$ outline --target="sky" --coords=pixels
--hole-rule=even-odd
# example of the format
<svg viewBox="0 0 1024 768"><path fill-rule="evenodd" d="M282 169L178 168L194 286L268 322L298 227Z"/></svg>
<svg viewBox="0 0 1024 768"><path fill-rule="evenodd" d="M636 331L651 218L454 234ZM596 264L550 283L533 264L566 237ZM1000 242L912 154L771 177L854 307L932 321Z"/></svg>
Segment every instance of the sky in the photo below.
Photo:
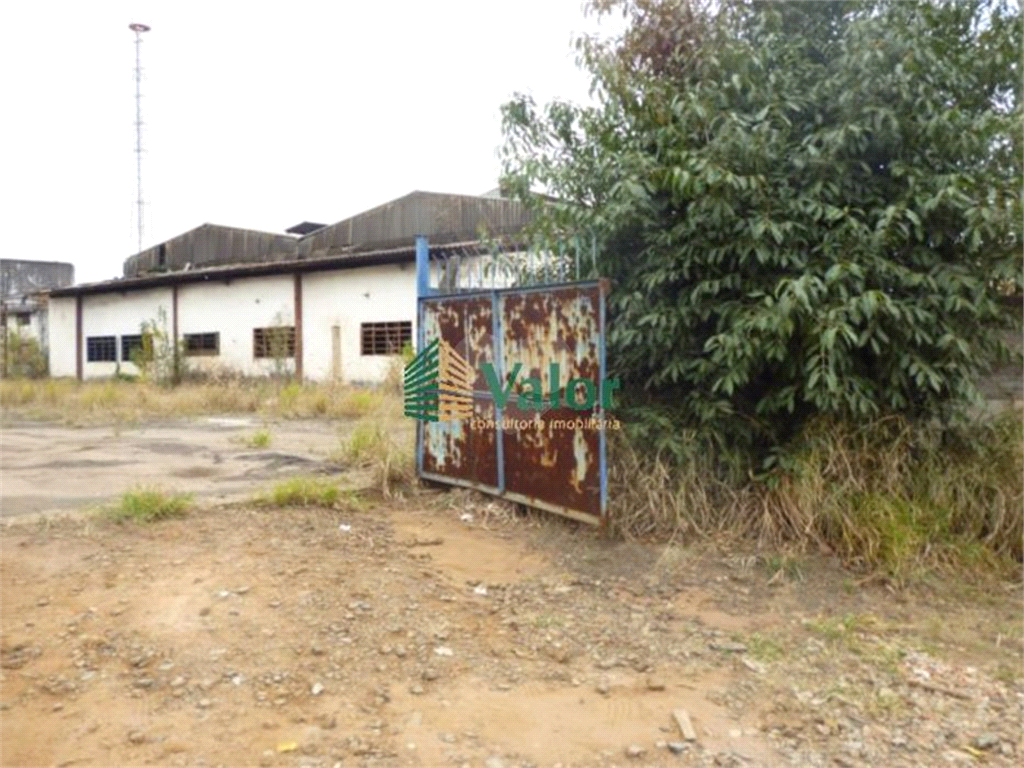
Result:
<svg viewBox="0 0 1024 768"><path fill-rule="evenodd" d="M7 2L0 11L3 123L4 258L72 261L77 283L120 277L123 261L137 250L135 140L135 44L128 24L139 21L152 27L143 37L143 249L207 222L277 232L304 220L332 223L415 190L479 195L498 186L501 104L519 90L543 102L557 97L585 103L590 78L576 66L571 41L574 33L609 33L611 23L584 17L580 0L454 0L371 2L294 0L287 3L116 0L99 3Z"/></svg>

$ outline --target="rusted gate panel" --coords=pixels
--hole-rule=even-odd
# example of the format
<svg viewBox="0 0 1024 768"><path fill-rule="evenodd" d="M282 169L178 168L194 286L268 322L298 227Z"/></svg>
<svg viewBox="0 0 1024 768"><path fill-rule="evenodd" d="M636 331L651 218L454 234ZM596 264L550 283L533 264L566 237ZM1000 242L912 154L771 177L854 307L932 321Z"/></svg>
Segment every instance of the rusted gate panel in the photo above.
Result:
<svg viewBox="0 0 1024 768"><path fill-rule="evenodd" d="M473 387L473 418L421 423L418 435L420 446L418 452L420 473L424 476L453 481L489 492L496 492L499 487L496 431L474 425L493 422L495 418L494 406L481 371L484 363L494 363L493 331L494 327L493 301L490 295L441 297L420 303L420 326L424 345L438 339L446 342L463 357L477 374Z"/></svg>
<svg viewBox="0 0 1024 768"><path fill-rule="evenodd" d="M502 372L512 372L517 364L522 366L514 390L516 396L525 394L527 379L540 380L542 392L551 393L559 405L550 405L541 412L520 407L511 398L506 411L507 419L530 424L503 431L505 496L574 517L583 516L599 520L602 516L602 476L604 432L595 426L602 417L601 403L604 376L603 345L603 297L601 284L550 286L498 293L501 321ZM572 380L585 380L593 389L594 405L586 409L568 407L570 395L578 403L585 402L586 387L579 383L570 391L566 386Z"/></svg>
<svg viewBox="0 0 1024 768"><path fill-rule="evenodd" d="M448 421L420 422L417 433L418 474L427 479L475 488L515 501L593 523L603 522L607 495L605 434L602 428L605 377L604 314L605 282L583 282L419 297L420 350L439 338L463 357L475 373L472 417ZM493 378L503 384L496 396L484 372L490 364ZM571 407L570 398L578 405L587 402L587 395L594 403L587 408ZM541 409L536 408L537 383L544 399Z"/></svg>

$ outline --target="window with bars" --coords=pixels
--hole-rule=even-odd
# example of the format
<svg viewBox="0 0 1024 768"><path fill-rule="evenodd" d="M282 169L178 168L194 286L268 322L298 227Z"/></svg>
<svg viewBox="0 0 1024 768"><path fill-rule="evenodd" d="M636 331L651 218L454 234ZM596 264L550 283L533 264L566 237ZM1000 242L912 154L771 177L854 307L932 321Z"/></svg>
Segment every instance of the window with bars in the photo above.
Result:
<svg viewBox="0 0 1024 768"><path fill-rule="evenodd" d="M121 335L121 358L122 362L132 362L135 351L142 349L142 335Z"/></svg>
<svg viewBox="0 0 1024 768"><path fill-rule="evenodd" d="M398 322L388 322L366 323L361 324L361 355L400 355L406 344L410 344L412 339L412 321L400 321Z"/></svg>
<svg viewBox="0 0 1024 768"><path fill-rule="evenodd" d="M219 356L219 332L210 332L212 333L188 334L184 334L184 352L186 356Z"/></svg>
<svg viewBox="0 0 1024 768"><path fill-rule="evenodd" d="M86 350L88 362L117 362L117 336L95 336L86 338Z"/></svg>
<svg viewBox="0 0 1024 768"><path fill-rule="evenodd" d="M253 340L254 358L286 358L295 356L295 326L278 326L267 328L253 328Z"/></svg>

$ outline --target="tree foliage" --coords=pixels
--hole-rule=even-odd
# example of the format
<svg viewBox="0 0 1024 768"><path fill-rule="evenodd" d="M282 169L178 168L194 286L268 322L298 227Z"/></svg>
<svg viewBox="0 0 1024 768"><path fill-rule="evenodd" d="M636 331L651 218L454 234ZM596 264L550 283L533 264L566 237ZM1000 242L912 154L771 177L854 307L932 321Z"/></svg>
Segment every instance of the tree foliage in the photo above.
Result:
<svg viewBox="0 0 1024 768"><path fill-rule="evenodd" d="M609 357L628 397L675 403L685 423L749 448L778 446L819 413L856 420L890 413L947 418L976 396L976 377L1007 352L1000 333L1009 315L1001 296L1021 292L1022 204L1021 21L1019 8L999 1L760 3L750 0L590 0L591 13L624 15L626 30L618 37L577 40L580 63L590 71L596 107L557 102L542 106L521 95L504 105L504 187L538 208L537 228L548 233L585 230L598 236L601 271L611 279Z"/></svg>

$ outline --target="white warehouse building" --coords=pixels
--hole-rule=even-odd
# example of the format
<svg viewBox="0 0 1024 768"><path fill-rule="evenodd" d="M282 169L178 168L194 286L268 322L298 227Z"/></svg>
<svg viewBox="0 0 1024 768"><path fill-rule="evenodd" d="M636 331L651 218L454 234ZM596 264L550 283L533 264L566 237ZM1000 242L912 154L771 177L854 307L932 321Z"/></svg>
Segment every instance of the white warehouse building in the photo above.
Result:
<svg viewBox="0 0 1024 768"><path fill-rule="evenodd" d="M226 228L207 224L127 259L121 279L54 289L49 294L49 374L84 379L138 373L131 360L145 322L156 322L180 346L188 370L253 376L287 372L303 379L369 384L385 379L392 357L415 338L417 297L415 237L426 236L433 252L470 253L483 234L510 244L522 230L529 217L523 205L503 198L416 192L330 226L305 223L289 230L294 236Z"/></svg>

